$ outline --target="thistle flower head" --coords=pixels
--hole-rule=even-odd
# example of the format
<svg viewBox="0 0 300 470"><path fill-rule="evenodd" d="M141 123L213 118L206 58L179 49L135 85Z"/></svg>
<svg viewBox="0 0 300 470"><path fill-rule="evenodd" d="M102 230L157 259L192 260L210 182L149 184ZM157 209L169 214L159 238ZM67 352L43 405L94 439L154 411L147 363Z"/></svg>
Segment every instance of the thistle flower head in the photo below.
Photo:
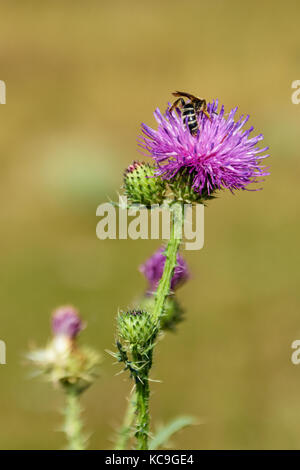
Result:
<svg viewBox="0 0 300 470"><path fill-rule="evenodd" d="M198 131L196 135L192 135L182 118L179 108L170 113L168 109L163 116L158 108L154 114L159 128L155 130L142 123L142 130L143 136L138 140L141 147L149 153L156 163L157 168L156 173L164 179L172 181L176 175L180 176L183 173L191 175L191 188L204 197L212 194L215 190L228 189L232 191L246 188L249 184L259 182L260 178L269 174L261 163L263 159L267 157L264 153L268 147L261 149L257 145L263 138L262 134L250 138L253 127L245 130L245 126L249 118L242 116L236 121L235 116L238 108L233 108L227 117L223 105L218 112L218 100L208 104L207 109L210 119L201 113L198 116Z"/></svg>
<svg viewBox="0 0 300 470"><path fill-rule="evenodd" d="M149 286L147 292L150 294L155 291L162 276L166 259L164 252L164 247L160 247L144 264L140 266L139 270L145 276L149 283ZM177 287L185 282L189 278L189 274L188 270L187 265L183 258L178 254L177 257L177 264L174 270L171 282L171 290L174 291Z"/></svg>
<svg viewBox="0 0 300 470"><path fill-rule="evenodd" d="M76 309L71 306L62 306L55 310L52 315L52 331L55 336L61 336L59 335L65 336L71 339L75 338L83 328L83 324Z"/></svg>
<svg viewBox="0 0 300 470"><path fill-rule="evenodd" d="M131 203L144 205L148 208L152 205L157 204L161 204L163 200L166 188L166 184L164 180L156 176L154 167L148 164L141 162L135 161L124 171L124 186L126 195Z"/></svg>

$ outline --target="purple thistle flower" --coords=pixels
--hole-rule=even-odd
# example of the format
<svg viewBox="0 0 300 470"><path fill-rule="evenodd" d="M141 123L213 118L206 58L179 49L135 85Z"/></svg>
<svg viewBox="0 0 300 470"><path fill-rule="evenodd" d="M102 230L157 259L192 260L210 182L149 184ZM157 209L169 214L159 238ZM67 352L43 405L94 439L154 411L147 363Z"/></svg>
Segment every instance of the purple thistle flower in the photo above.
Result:
<svg viewBox="0 0 300 470"><path fill-rule="evenodd" d="M261 149L256 145L263 139L263 134L250 138L253 127L243 130L250 116L242 116L235 122L236 107L225 117L223 105L217 115L218 100L208 104L207 110L212 119L210 120L201 112L198 117L198 133L192 136L178 109L170 113L168 108L164 116L157 108L154 115L158 123L158 129L154 130L142 123L142 131L144 135L139 139L140 146L149 153L155 161L157 166L157 174L164 179L170 180L178 173L185 169L192 175L192 187L195 192L211 194L214 190L226 188L230 190L246 189L247 184L260 182L259 178L269 174L260 162L269 155L262 155L269 147Z"/></svg>
<svg viewBox="0 0 300 470"><path fill-rule="evenodd" d="M75 338L83 328L83 324L76 309L71 306L62 306L57 309L53 312L52 319L52 330L54 335L57 336L61 335L66 336L71 339Z"/></svg>
<svg viewBox="0 0 300 470"><path fill-rule="evenodd" d="M144 264L140 266L139 270L145 276L149 283L147 293L151 294L155 291L162 276L164 268L166 258L164 254L165 247L160 247ZM178 254L177 257L177 264L175 268L171 282L171 290L175 290L175 288L182 284L189 278L189 274L188 270L187 265L183 258Z"/></svg>

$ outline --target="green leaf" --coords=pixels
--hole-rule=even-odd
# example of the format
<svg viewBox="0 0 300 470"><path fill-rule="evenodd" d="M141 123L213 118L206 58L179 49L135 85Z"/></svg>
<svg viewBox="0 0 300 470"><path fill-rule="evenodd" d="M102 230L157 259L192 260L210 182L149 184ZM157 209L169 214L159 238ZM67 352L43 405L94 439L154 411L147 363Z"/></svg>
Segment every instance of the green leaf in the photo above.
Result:
<svg viewBox="0 0 300 470"><path fill-rule="evenodd" d="M182 416L174 419L166 425L159 429L155 436L151 439L149 446L149 450L155 450L161 447L168 442L168 441L175 433L188 426L197 424L196 418L189 416Z"/></svg>

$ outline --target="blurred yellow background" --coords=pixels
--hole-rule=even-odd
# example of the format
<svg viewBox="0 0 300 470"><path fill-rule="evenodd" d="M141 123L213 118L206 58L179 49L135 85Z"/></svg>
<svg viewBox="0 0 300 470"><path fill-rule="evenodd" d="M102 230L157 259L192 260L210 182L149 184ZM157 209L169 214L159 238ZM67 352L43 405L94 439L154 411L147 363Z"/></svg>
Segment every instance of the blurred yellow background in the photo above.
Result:
<svg viewBox="0 0 300 470"><path fill-rule="evenodd" d="M210 2L192 0L138 1L19 1L11 0L1 4L0 33L0 77L7 85L7 105L0 105L1 279L0 339L7 343L7 365L0 365L0 449L63 448L64 436L58 430L62 419L56 409L62 407L62 396L46 384L29 378L29 370L23 365L23 356L32 341L41 346L49 339L49 315L60 304L71 303L79 308L88 325L81 339L104 353L102 376L84 397L86 431L92 431L91 448L110 448L115 429L121 421L131 384L126 374L115 376L119 369L103 350L113 348L116 312L119 307L126 307L146 286L137 268L159 245L153 241L101 241L96 238L96 207L109 197L116 199L122 180L122 170L138 156L136 140L141 121L154 124L153 111L156 106L165 107L175 89L182 89L209 99L219 98L228 110L237 105L240 113L249 113L256 133L263 132L272 156L268 161L272 171L261 192L223 193L219 199L210 203L205 213L205 245L202 251L183 253L194 277L180 290L179 297L187 312L177 334L168 334L156 350L152 378L164 381L152 384L151 410L154 425L182 414L194 414L202 424L183 431L172 440L175 448L202 449L300 448L300 368L291 363L291 342L300 338L299 254L300 142L299 137L300 107L291 103L291 82L300 78L299 2L217 0Z"/></svg>

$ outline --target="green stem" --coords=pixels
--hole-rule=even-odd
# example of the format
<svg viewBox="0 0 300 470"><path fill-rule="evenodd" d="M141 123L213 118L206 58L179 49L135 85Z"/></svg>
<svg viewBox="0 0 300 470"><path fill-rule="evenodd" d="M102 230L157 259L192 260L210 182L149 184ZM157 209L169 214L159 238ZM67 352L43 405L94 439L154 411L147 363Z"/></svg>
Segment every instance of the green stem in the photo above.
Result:
<svg viewBox="0 0 300 470"><path fill-rule="evenodd" d="M134 392L134 396L129 400L121 429L118 432L118 436L117 441L115 446L115 450L125 450L129 439L131 434L133 423L135 418L136 396Z"/></svg>
<svg viewBox="0 0 300 470"><path fill-rule="evenodd" d="M166 260L162 277L159 283L155 296L155 304L152 315L155 322L159 322L164 309L165 302L170 292L170 287L173 274L177 260L177 254L181 243L182 235L183 213L183 207L179 204L175 204L171 210L172 220L172 224L169 242L165 251Z"/></svg>
<svg viewBox="0 0 300 470"><path fill-rule="evenodd" d="M169 296L172 277L177 261L177 255L180 245L182 237L183 213L183 206L180 204L174 204L171 209L172 223L170 238L165 252L166 260L162 277L158 286L155 296L155 305L152 314L153 321L159 326L161 317L163 313L166 299ZM143 373L136 378L136 428L137 450L148 450L149 446L148 439L150 423L149 406L149 398L150 394L149 385L149 372L152 365L152 360L153 348L146 354L147 358L146 362L144 357L133 354L133 360L137 363L145 363L143 371Z"/></svg>
<svg viewBox="0 0 300 470"><path fill-rule="evenodd" d="M86 441L82 434L81 409L79 398L80 396L80 392L72 387L65 387L65 418L64 431L66 435L68 443L68 450L85 450L86 446Z"/></svg>
<svg viewBox="0 0 300 470"><path fill-rule="evenodd" d="M148 450L148 439L150 422L149 409L149 398L150 392L149 387L148 372L143 377L142 381L138 380L136 382L136 431L135 435L137 440L137 450Z"/></svg>

